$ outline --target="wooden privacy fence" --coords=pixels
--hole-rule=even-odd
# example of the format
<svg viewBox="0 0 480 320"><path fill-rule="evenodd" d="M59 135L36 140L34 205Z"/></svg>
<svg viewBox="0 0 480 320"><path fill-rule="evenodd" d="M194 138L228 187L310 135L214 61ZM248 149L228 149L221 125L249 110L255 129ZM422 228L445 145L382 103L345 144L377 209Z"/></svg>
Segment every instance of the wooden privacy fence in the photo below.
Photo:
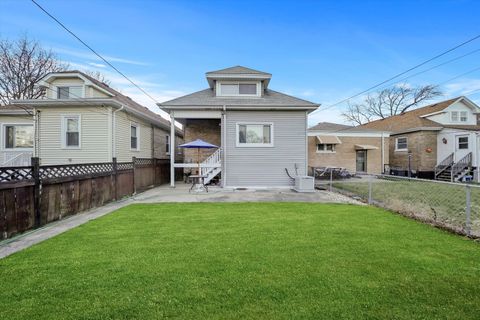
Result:
<svg viewBox="0 0 480 320"><path fill-rule="evenodd" d="M0 239L8 238L16 234L83 211L104 205L104 204L145 190L149 188L169 182L170 178L170 160L137 158L133 158L131 162L117 162L115 157L112 162L104 163L76 164L43 166L39 166L38 158L32 158L32 165L23 167L0 167Z"/></svg>

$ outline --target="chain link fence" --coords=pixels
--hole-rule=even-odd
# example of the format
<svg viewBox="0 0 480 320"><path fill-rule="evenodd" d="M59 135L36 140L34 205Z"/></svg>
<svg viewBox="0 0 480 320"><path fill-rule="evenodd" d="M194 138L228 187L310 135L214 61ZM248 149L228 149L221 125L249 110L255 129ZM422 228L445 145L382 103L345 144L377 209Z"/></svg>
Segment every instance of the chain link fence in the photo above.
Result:
<svg viewBox="0 0 480 320"><path fill-rule="evenodd" d="M377 176L365 176L339 180L328 180L323 183L326 189L332 190L399 213L471 237L480 237L480 186L473 184L465 184L383 175Z"/></svg>

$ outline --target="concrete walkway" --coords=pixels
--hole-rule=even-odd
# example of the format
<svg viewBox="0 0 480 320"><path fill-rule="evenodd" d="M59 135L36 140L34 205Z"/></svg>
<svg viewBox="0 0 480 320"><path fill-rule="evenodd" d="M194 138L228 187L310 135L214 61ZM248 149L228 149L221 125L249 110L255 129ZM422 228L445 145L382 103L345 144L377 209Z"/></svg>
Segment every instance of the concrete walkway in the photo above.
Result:
<svg viewBox="0 0 480 320"><path fill-rule="evenodd" d="M208 193L204 192L200 193L188 193L189 185L179 184L175 189L168 186L161 186L147 191L127 199L111 203L101 207L86 212L71 216L49 224L41 228L29 231L10 239L5 240L0 242L0 259L48 239L92 220L110 213L130 204L137 203L187 202L304 202L327 203L340 203L363 204L353 199L336 193L325 191L317 191L313 193L297 193L288 189L268 190L242 190L224 189L216 187L210 187Z"/></svg>

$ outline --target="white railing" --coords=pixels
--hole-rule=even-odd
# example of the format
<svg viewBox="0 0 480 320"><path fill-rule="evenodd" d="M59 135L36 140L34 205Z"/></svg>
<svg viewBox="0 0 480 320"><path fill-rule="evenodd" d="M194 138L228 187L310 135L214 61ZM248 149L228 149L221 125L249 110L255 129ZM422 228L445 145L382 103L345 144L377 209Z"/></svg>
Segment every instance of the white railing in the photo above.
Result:
<svg viewBox="0 0 480 320"><path fill-rule="evenodd" d="M203 176L207 176L217 168L221 163L221 159L222 153L220 148L219 148L211 155L205 160L201 163L205 166L201 166L200 171L201 169L201 175Z"/></svg>
<svg viewBox="0 0 480 320"><path fill-rule="evenodd" d="M4 160L1 166L4 167L25 166L29 166L31 163L31 159L33 155L33 152L26 152L10 151L4 153Z"/></svg>

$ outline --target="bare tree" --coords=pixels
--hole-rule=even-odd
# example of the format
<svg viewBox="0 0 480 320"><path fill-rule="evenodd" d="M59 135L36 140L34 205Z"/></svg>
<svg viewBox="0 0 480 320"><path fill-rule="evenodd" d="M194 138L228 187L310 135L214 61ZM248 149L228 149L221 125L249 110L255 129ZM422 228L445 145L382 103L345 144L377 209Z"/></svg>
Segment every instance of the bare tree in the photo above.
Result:
<svg viewBox="0 0 480 320"><path fill-rule="evenodd" d="M26 36L15 41L11 41L4 39L0 39L0 105L4 105L8 104L10 100L19 99L34 99L42 96L42 90L35 85L41 78L50 72L54 72L64 70L69 66L59 61L54 53L50 50L43 49L39 43L33 40L29 40Z"/></svg>
<svg viewBox="0 0 480 320"><path fill-rule="evenodd" d="M107 79L105 75L99 71L85 70L83 72L93 78L109 86L111 85L111 81Z"/></svg>
<svg viewBox="0 0 480 320"><path fill-rule="evenodd" d="M348 109L341 115L348 121L358 125L364 124L376 119L384 119L391 116L403 113L417 106L422 103L442 95L442 92L436 86L430 85L415 87L411 87L404 85L400 85L382 90L372 95L368 95L362 102L358 103L349 104Z"/></svg>

